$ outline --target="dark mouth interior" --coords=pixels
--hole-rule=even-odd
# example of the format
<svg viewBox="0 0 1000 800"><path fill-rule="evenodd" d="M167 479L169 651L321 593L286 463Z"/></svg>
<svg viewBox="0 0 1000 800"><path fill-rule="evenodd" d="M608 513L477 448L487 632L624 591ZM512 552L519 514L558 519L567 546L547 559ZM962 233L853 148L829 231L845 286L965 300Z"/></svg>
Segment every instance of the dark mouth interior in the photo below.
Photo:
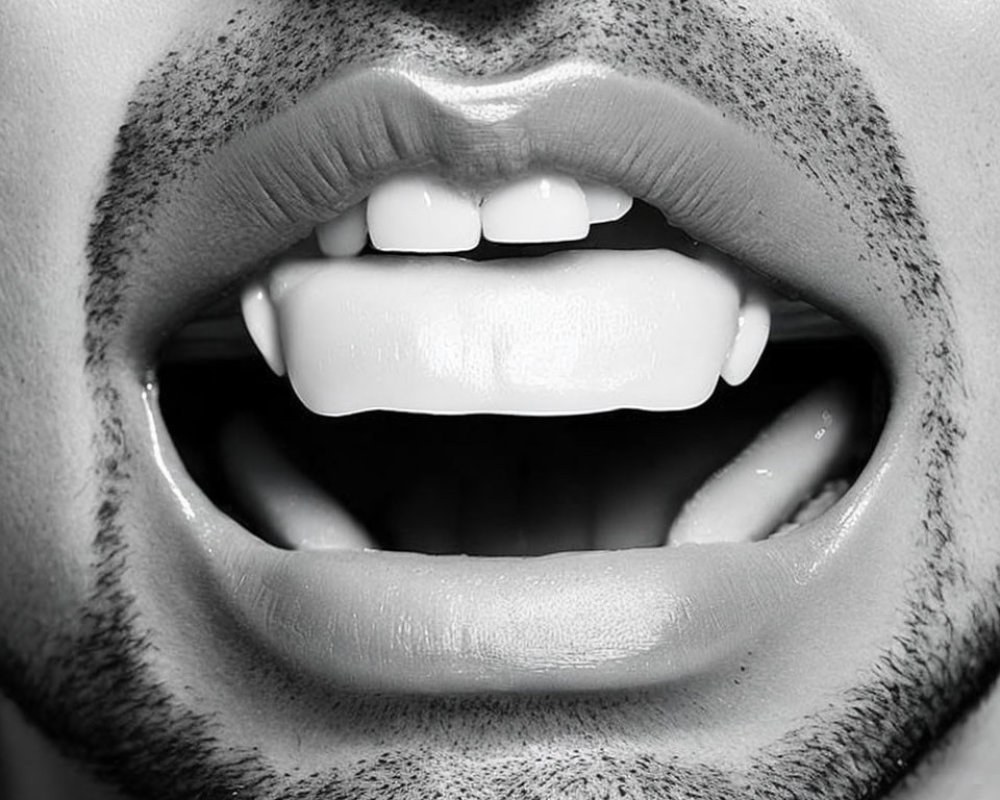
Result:
<svg viewBox="0 0 1000 800"><path fill-rule="evenodd" d="M868 459L886 411L884 384L871 349L859 339L830 342L787 343L772 346L748 384L735 389L720 385L712 399L700 408L682 412L621 411L569 417L436 416L374 411L346 418L320 418L303 407L285 381L276 377L257 359L163 365L161 372L161 405L168 429L190 474L217 506L252 531L260 526L243 508L222 464L222 434L234 420L252 416L308 478L324 488L374 536L381 548L426 552L462 552L477 555L580 549L560 546L557 522L566 504L578 506L569 518L594 526L635 493L662 493L660 531L664 534L682 502L796 398L836 374L855 384L870 417L859 428L855 451L839 476L853 481ZM659 544L641 539L633 544Z"/></svg>
<svg viewBox="0 0 1000 800"><path fill-rule="evenodd" d="M275 377L253 349L230 302L228 311L200 324L218 333L196 342L182 332L166 350L159 369L161 406L167 428L190 475L222 511L262 537L274 541L271 530L248 507L226 467L223 442L252 419L300 474L346 509L384 550L480 555L533 555L566 550L660 545L680 507L710 475L726 464L770 422L803 394L837 376L854 386L862 413L849 458L832 477L853 481L869 459L886 414L888 399L883 370L871 346L830 319L803 338L785 318L786 333L770 344L750 381L734 390L721 382L711 400L699 408L681 412L620 411L565 417L516 417L499 415L437 416L374 411L343 418L321 418L304 409L285 379ZM584 246L620 249L622 240L633 248L664 247L684 251L696 246L681 232L665 227L659 213L640 203L621 223L595 227ZM471 256L484 259L512 255L510 246L483 245ZM542 255L567 245L519 246L516 256ZM816 336L827 327L834 335Z"/></svg>

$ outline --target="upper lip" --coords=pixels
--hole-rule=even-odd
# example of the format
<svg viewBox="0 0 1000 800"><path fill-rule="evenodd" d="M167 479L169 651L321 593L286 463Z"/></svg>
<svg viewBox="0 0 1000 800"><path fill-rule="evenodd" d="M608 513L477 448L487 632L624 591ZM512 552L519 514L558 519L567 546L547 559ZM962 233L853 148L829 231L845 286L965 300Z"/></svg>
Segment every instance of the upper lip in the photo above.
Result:
<svg viewBox="0 0 1000 800"><path fill-rule="evenodd" d="M348 73L328 83L291 110L226 145L171 187L143 255L124 314L126 356L144 372L162 339L198 304L247 279L274 254L366 195L377 180L395 171L426 167L464 184L488 185L538 166L612 183L656 206L688 233L728 252L773 281L784 284L880 337L891 338L901 314L876 313L876 299L864 300L852 287L865 270L889 268L864 260L864 231L844 213L844 204L817 185L765 139L670 85L629 77L586 62L566 61L513 80L476 84L438 81L398 63ZM297 598L302 585L338 574L346 586L357 572L350 557L308 562L254 545L228 524L214 525L194 545L216 551L207 570L226 587L222 594L265 640L271 639L297 669L378 689L587 688L659 682L716 661L796 603L832 557L842 557L854 522L827 517L826 521L779 547L688 553L646 563L625 552L597 565L586 557L573 564L574 585L592 588L599 578L607 584L603 592L582 592L592 612L644 596L657 599L632 638L613 628L588 628L588 619L557 636L539 629L513 647L509 620L468 640L468 603L455 605L445 596L433 601L431 618L451 605L453 630L423 630L428 614L407 615L420 604L412 592L365 599L407 619L427 647L380 652L385 641L358 641L342 673L329 662L342 636L358 636L355 602L381 587L396 585L397 572L414 566L388 558L368 588L335 586ZM510 570L509 602L527 585L545 585L544 571L558 562L547 560ZM871 493L877 471L870 471L847 504L853 514ZM455 592L463 579L450 559L440 560ZM568 618L558 615L538 618L557 625ZM707 588L705 575L728 575ZM543 640L550 643L559 652L537 651ZM632 588L623 594L622 568ZM758 587L745 597L751 576ZM407 651L415 661L395 661ZM568 640L588 629L583 641Z"/></svg>
<svg viewBox="0 0 1000 800"><path fill-rule="evenodd" d="M123 316L131 358L139 357L143 369L153 363L162 340L196 309L265 267L268 258L367 195L377 181L394 172L416 168L431 169L463 185L487 186L539 166L614 184L658 207L675 226L733 256L770 281L860 328L878 342L890 337L901 319L852 292L852 284L866 277L887 280L889 265L871 261L862 227L845 210L856 197L835 196L802 171L771 141L670 84L626 76L587 61L564 61L518 78L476 84L438 80L399 62L353 71L327 82L292 109L234 139L167 186L143 241L133 247L143 254Z"/></svg>

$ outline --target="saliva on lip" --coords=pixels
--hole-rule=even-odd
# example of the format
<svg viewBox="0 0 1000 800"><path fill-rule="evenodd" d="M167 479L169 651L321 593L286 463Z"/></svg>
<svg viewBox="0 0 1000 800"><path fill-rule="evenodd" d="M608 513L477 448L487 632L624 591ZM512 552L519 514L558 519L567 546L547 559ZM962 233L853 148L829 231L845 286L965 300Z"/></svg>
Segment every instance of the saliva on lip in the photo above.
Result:
<svg viewBox="0 0 1000 800"><path fill-rule="evenodd" d="M566 251L539 258L476 262L452 257L358 255L369 240L375 250L415 253L453 253L474 249L482 237L503 242L574 241L586 237L590 224L622 217L633 200L614 187L584 184L562 175L532 175L513 181L481 198L429 175L403 175L378 186L367 200L316 231L327 259L280 263L263 282L246 288L242 310L250 334L274 372L288 375L300 399L317 414L340 415L375 409L447 414L484 412L535 415L588 413L616 408L676 410L699 405L710 397L719 377L736 386L750 376L766 345L771 317L763 293L725 256L703 245L695 259L669 250L619 251L610 250Z"/></svg>

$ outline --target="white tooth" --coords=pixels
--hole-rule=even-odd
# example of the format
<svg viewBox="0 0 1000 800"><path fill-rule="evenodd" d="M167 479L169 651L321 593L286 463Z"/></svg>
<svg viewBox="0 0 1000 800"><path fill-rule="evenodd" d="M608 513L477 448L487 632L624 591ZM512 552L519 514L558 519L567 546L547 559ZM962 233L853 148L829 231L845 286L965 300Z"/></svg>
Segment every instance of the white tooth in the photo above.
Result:
<svg viewBox="0 0 1000 800"><path fill-rule="evenodd" d="M362 202L351 207L335 219L317 227L316 231L319 247L322 253L329 257L351 257L361 253L367 242L368 231L366 217L366 203Z"/></svg>
<svg viewBox="0 0 1000 800"><path fill-rule="evenodd" d="M749 378L760 359L767 343L770 329L770 312L768 304L762 292L750 289L740 310L737 333L730 353L722 368L721 377L732 386L738 386Z"/></svg>
<svg viewBox="0 0 1000 800"><path fill-rule="evenodd" d="M527 243L573 241L585 238L589 234L590 215L585 194L574 178L552 174L537 174L519 179L498 188L484 199L481 210L483 235L487 240L500 243Z"/></svg>
<svg viewBox="0 0 1000 800"><path fill-rule="evenodd" d="M590 182L581 182L580 185L585 195L589 212L589 220L591 224L595 224L615 221L622 218L631 208L633 203L633 198L623 191L610 185Z"/></svg>
<svg viewBox="0 0 1000 800"><path fill-rule="evenodd" d="M244 323L252 339L267 363L276 375L281 376L285 374L285 365L279 339L278 327L274 308L266 288L261 282L254 282L243 291L241 298L241 306Z"/></svg>
<svg viewBox="0 0 1000 800"><path fill-rule="evenodd" d="M302 402L317 414L338 415L378 408L433 413L573 414L618 408L681 409L699 405L711 395L735 335L741 288L731 271L664 250L620 252L596 251L562 252L534 262L517 259L476 263L371 256L325 263L292 262L276 270L270 284L290 379Z"/></svg>
<svg viewBox="0 0 1000 800"><path fill-rule="evenodd" d="M481 229L477 197L461 191L438 177L427 174L407 174L393 177L378 185L367 200L367 224L372 246L378 250L427 253L432 252L459 252L474 249L480 241Z"/></svg>

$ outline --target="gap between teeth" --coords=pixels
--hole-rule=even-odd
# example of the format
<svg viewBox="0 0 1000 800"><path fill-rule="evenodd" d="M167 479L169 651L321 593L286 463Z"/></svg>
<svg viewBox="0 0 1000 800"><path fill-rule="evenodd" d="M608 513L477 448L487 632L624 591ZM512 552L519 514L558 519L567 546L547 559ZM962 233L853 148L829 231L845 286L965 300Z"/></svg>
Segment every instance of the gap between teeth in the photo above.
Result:
<svg viewBox="0 0 1000 800"><path fill-rule="evenodd" d="M476 248L481 237L504 242L570 241L586 237L591 223L618 219L631 208L632 198L615 188L547 174L519 178L481 197L448 184L436 176L407 174L388 179L367 200L316 230L326 260L287 262L243 292L242 307L247 330L274 373L288 374L300 399L317 414L340 415L378 409L433 413L577 414L620 408L676 410L698 406L710 397L719 377L735 387L748 378L762 355L770 329L770 310L761 290L726 256L703 245L694 259L668 250L563 252L536 259L481 262L401 256L356 258L369 239L376 250L430 253L459 252Z"/></svg>

